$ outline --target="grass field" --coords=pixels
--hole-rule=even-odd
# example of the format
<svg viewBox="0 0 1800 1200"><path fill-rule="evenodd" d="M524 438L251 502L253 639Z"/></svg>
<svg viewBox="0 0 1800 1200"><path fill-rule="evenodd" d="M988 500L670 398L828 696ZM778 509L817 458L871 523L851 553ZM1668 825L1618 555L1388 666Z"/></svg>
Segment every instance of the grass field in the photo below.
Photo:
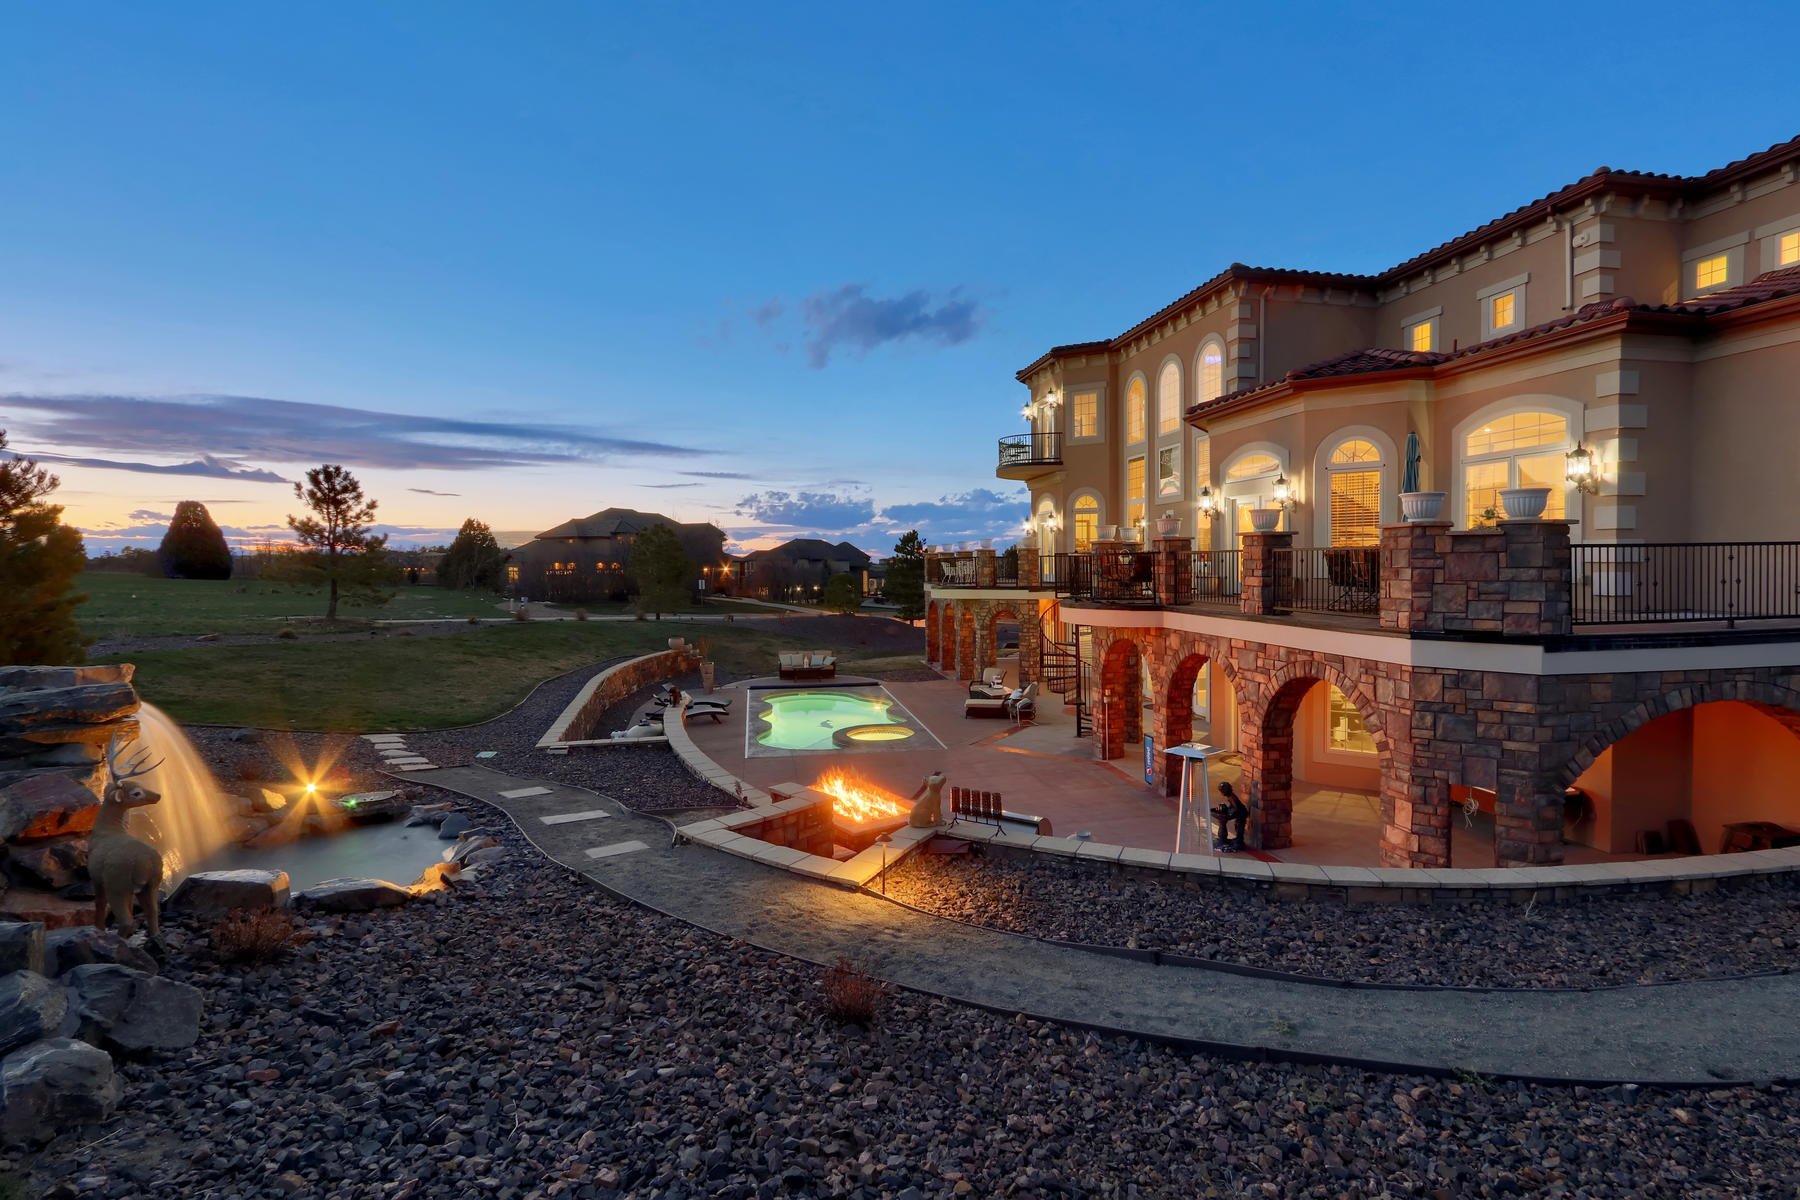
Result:
<svg viewBox="0 0 1800 1200"><path fill-rule="evenodd" d="M669 637L706 638L721 669L738 675L772 673L778 650L811 648L821 644L816 637L777 633L748 626L696 626L650 622L564 622L492 625L447 637L413 638L387 632L361 640L279 642L257 645L140 651L101 660L134 662L139 694L183 722L326 731L400 731L472 724L505 712L539 682L587 663L665 648Z"/></svg>
<svg viewBox="0 0 1800 1200"><path fill-rule="evenodd" d="M295 618L310 624L321 623L327 603L321 588L261 582L175 580L90 571L81 576L77 587L90 598L75 611L85 635L98 638L276 632ZM503 616L504 612L492 595L427 586L398 586L388 605L362 606L340 601L339 620L361 621Z"/></svg>

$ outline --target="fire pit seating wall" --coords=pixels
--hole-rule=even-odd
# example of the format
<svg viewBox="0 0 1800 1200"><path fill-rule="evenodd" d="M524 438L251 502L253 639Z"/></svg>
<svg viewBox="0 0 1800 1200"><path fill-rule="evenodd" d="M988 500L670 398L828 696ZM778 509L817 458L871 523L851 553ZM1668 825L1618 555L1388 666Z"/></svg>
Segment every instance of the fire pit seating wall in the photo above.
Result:
<svg viewBox="0 0 1800 1200"><path fill-rule="evenodd" d="M594 677L571 702L539 743L539 748L577 742L606 739L608 732L599 726L608 709L650 684L668 680L698 669L699 657L693 647L685 646L639 657L613 667Z"/></svg>
<svg viewBox="0 0 1800 1200"><path fill-rule="evenodd" d="M769 807L753 810L755 818L734 826L734 832L741 836L795 849L826 858L832 857L835 840L832 800L809 788L790 786L782 791L770 790L777 801Z"/></svg>

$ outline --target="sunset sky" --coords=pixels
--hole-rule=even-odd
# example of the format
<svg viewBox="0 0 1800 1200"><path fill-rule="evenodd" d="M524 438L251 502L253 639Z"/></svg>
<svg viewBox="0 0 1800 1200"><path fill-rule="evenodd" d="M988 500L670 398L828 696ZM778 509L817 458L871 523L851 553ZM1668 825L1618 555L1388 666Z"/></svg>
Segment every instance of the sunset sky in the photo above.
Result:
<svg viewBox="0 0 1800 1200"><path fill-rule="evenodd" d="M445 541L467 515L526 534L613 504L717 523L746 548L802 535L846 538L881 554L909 527L937 542L1013 535L1024 517L1023 487L994 480L995 438L1021 429L1015 371L1053 344L1114 335L1229 263L1379 271L1602 166L1685 173L1709 169L1800 133L1800 83L1757 50L1800 43L1794 5L1707 8L1703 58L1690 5L1599 10L1383 6L464 4L9 4L0 14L0 429L62 477L58 499L94 549L157 542L177 500L199 499L241 540L278 532L307 466L342 462L362 477L397 545Z"/></svg>

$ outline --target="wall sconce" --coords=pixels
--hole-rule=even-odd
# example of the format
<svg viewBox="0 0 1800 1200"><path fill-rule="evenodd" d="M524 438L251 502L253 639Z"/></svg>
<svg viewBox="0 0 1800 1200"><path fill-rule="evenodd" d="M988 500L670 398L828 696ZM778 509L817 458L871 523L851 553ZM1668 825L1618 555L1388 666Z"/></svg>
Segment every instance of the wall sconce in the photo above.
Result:
<svg viewBox="0 0 1800 1200"><path fill-rule="evenodd" d="M1210 519L1217 515L1220 510L1220 503L1209 486L1202 486L1197 501L1197 508L1201 516Z"/></svg>
<svg viewBox="0 0 1800 1200"><path fill-rule="evenodd" d="M1043 525L1049 532L1054 533L1059 529L1059 520L1054 514L1044 519Z"/></svg>
<svg viewBox="0 0 1800 1200"><path fill-rule="evenodd" d="M1285 508L1293 503L1292 487L1284 474L1279 474L1273 485L1273 498L1276 506Z"/></svg>
<svg viewBox="0 0 1800 1200"><path fill-rule="evenodd" d="M1042 399L1042 403L1047 407L1054 408L1060 406L1061 398L1056 391L1051 391L1046 393Z"/></svg>
<svg viewBox="0 0 1800 1200"><path fill-rule="evenodd" d="M1033 406L1028 403L1021 407L1020 413L1021 417L1028 421L1033 417Z"/></svg>
<svg viewBox="0 0 1800 1200"><path fill-rule="evenodd" d="M1566 479L1576 486L1579 492L1586 494L1597 494L1599 490L1599 477L1594 458L1593 452L1579 442L1577 447L1566 454Z"/></svg>

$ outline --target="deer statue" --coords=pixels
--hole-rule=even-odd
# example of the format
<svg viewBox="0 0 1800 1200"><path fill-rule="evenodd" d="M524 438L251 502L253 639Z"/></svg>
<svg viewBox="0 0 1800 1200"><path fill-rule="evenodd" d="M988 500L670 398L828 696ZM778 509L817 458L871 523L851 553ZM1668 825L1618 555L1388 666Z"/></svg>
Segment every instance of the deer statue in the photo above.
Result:
<svg viewBox="0 0 1800 1200"><path fill-rule="evenodd" d="M159 939L159 889L163 879L163 859L158 849L126 832L127 811L159 802L161 795L134 781L161 764L148 762L148 751L142 751L128 760L123 758L123 746L116 734L106 749L107 782L90 840L88 868L95 890L95 927L104 930L109 912L116 913L120 936L130 938L134 932L133 900L141 910L148 935L153 942Z"/></svg>

